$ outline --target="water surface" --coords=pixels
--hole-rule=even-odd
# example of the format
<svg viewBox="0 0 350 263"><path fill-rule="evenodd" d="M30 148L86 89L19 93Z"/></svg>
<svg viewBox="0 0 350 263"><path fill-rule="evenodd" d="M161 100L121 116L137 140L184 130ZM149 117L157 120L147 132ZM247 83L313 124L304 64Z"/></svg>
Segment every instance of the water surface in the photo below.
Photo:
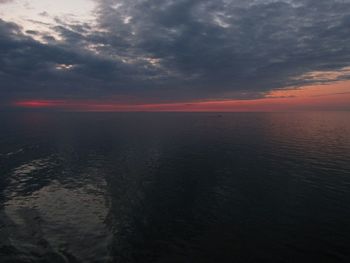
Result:
<svg viewBox="0 0 350 263"><path fill-rule="evenodd" d="M0 262L303 262L350 262L350 112L282 113L60 113L29 112L25 113L0 113Z"/></svg>

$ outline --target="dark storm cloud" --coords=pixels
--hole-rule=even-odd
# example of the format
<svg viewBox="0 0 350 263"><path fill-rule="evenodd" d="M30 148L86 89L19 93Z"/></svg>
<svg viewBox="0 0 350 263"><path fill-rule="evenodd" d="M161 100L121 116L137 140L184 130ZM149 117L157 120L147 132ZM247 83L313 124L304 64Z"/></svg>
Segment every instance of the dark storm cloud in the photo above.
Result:
<svg viewBox="0 0 350 263"><path fill-rule="evenodd" d="M28 95L90 97L114 95L129 95L156 101L160 100L169 101L214 98L256 98L273 89L315 82L324 82L328 79L300 78L304 74L314 71L341 71L345 67L350 66L350 1L331 0L239 1L155 0L151 1L129 0L122 1L104 0L98 2L97 19L98 27L82 23L72 23L58 17L52 28L63 40L57 41L55 37L43 33L42 37L49 43L43 44L22 33L17 25L2 21L0 25L1 63L0 67L1 89L7 96ZM33 36L41 33L35 32L26 32ZM338 78L348 78L348 75L342 75Z"/></svg>
<svg viewBox="0 0 350 263"><path fill-rule="evenodd" d="M349 64L349 46L350 28L347 24L349 17L349 2L338 1L198 1L153 1L147 4L143 1L125 1L117 5L112 1L105 1L101 8L101 24L108 28L112 35L123 39L130 38L129 42L142 54L161 59L161 65L169 71L181 76L181 86L188 86L189 92L197 94L239 91L246 92L253 91L254 93L288 85L295 84L292 78L311 70L336 70ZM130 17L128 25L123 23L123 18ZM135 35L125 36L133 31Z"/></svg>
<svg viewBox="0 0 350 263"><path fill-rule="evenodd" d="M67 49L58 45L48 45L42 44L22 34L20 28L16 24L0 21L0 59L1 67L0 72L1 80L1 92L6 96L12 97L21 96L54 96L74 94L82 91L82 86L86 93L95 88L93 84L97 85L101 83L101 76L108 81L107 75L111 75L111 71L115 70L117 66L110 62L90 55L90 54ZM65 65L73 65L72 70L57 70L57 66L62 64ZM79 83L80 86L74 87Z"/></svg>

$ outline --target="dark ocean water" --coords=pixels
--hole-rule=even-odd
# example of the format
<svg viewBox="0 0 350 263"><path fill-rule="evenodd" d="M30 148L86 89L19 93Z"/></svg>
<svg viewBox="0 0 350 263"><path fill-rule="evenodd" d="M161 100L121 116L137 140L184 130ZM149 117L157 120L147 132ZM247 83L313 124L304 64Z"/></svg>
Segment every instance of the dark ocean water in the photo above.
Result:
<svg viewBox="0 0 350 263"><path fill-rule="evenodd" d="M31 112L27 113L0 113L0 262L247 262L350 262L350 112L286 113L140 113L49 113Z"/></svg>

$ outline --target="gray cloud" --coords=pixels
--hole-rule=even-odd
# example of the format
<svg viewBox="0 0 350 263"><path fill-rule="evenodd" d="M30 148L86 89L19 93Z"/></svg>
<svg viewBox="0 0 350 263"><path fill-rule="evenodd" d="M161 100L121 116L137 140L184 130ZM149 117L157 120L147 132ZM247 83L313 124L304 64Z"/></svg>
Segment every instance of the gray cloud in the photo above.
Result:
<svg viewBox="0 0 350 263"><path fill-rule="evenodd" d="M235 1L219 0L215 1L203 0L155 0L151 1L131 0L102 0L98 2L97 17L97 27L82 23L71 23L58 18L52 28L63 39L58 42L54 36L42 34L49 44L42 44L23 34L17 25L1 21L0 26L0 63L1 92L8 96L52 96L89 97L122 95L134 96L150 101L183 101L195 99L220 98L257 98L274 89L326 81L299 77L313 71L340 71L350 65L350 1L330 0L265 0ZM73 65L69 68L56 68L58 64Z"/></svg>

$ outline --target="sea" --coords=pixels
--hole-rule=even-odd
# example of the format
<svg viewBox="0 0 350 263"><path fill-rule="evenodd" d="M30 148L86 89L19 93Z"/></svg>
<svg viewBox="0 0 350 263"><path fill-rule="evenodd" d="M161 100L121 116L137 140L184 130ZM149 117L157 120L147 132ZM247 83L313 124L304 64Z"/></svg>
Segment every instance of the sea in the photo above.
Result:
<svg viewBox="0 0 350 263"><path fill-rule="evenodd" d="M136 112L132 113L16 111L0 113L0 262L154 262L158 263L207 262L350 262L350 112L221 113L205 112L198 113Z"/></svg>

